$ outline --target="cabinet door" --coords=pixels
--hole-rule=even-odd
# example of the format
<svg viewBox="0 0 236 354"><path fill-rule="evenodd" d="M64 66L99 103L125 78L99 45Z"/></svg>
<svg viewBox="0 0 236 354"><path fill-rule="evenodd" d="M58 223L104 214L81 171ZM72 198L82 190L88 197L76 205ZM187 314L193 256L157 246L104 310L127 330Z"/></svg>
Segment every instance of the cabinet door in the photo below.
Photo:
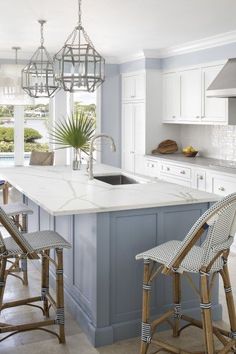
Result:
<svg viewBox="0 0 236 354"><path fill-rule="evenodd" d="M226 122L227 118L226 116L227 110L227 99L221 98L207 97L207 89L219 72L222 69L223 65L218 65L216 66L206 67L202 69L203 96L202 122L222 123Z"/></svg>
<svg viewBox="0 0 236 354"><path fill-rule="evenodd" d="M198 123L201 119L201 69L197 68L197 69L186 70L180 72L180 83L181 105L181 120L186 121L194 122Z"/></svg>
<svg viewBox="0 0 236 354"><path fill-rule="evenodd" d="M132 76L126 76L128 77L123 77L122 82L122 86L123 100L129 100L135 97L135 78Z"/></svg>
<svg viewBox="0 0 236 354"><path fill-rule="evenodd" d="M145 103L138 103L134 104L134 124L133 128L134 134L134 146L135 162L134 169L135 173L138 173L143 174L145 169L145 139L146 135L145 122Z"/></svg>
<svg viewBox="0 0 236 354"><path fill-rule="evenodd" d="M206 171L204 170L198 169L194 171L194 177L193 184L193 188L195 188L199 190L206 191Z"/></svg>
<svg viewBox="0 0 236 354"><path fill-rule="evenodd" d="M175 73L169 73L163 75L163 122L173 122L175 121L179 118L180 114L180 78L179 74Z"/></svg>
<svg viewBox="0 0 236 354"><path fill-rule="evenodd" d="M124 76L123 75L122 84L122 96L123 100L144 100L145 98L146 85L145 84L145 73L141 73L132 75Z"/></svg>
<svg viewBox="0 0 236 354"><path fill-rule="evenodd" d="M132 103L128 104L124 104L123 107L122 133L122 167L126 170L132 172L134 172L134 128L133 130L134 122L134 107Z"/></svg>

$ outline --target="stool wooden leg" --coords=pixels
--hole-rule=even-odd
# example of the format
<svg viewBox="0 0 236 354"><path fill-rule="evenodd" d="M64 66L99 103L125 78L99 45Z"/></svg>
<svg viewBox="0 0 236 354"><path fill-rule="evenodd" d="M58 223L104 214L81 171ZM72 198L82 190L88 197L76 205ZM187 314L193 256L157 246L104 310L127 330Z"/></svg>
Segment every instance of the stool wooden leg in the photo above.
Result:
<svg viewBox="0 0 236 354"><path fill-rule="evenodd" d="M3 186L3 204L8 204L9 196L9 186L7 182L5 182L5 184Z"/></svg>
<svg viewBox="0 0 236 354"><path fill-rule="evenodd" d="M59 333L60 341L61 343L65 343L65 339L64 324L65 320L64 311L64 291L63 270L63 250L61 249L56 249L57 259L56 280L56 297L57 315L56 313L57 319L57 323L59 326Z"/></svg>
<svg viewBox="0 0 236 354"><path fill-rule="evenodd" d="M209 285L208 274L203 272L201 274L201 305L202 317L204 334L205 344L205 349L207 354L214 354L215 352L214 344L213 331L212 322L211 305L209 291Z"/></svg>
<svg viewBox="0 0 236 354"><path fill-rule="evenodd" d="M3 303L3 299L5 287L6 279L6 269L7 259L5 258L3 258L0 263L0 311L1 313L1 308Z"/></svg>
<svg viewBox="0 0 236 354"><path fill-rule="evenodd" d="M28 264L27 257L22 257L21 260L21 267L23 274L23 284L26 286L28 286ZM23 233L27 233L28 228L27 225L27 216L26 214L22 214L22 231Z"/></svg>
<svg viewBox="0 0 236 354"><path fill-rule="evenodd" d="M173 273L173 292L174 312L174 320L173 335L174 337L178 337L179 336L179 332L181 315L181 275L178 273Z"/></svg>
<svg viewBox="0 0 236 354"><path fill-rule="evenodd" d="M49 310L48 301L46 297L46 293L47 295L49 291L49 259L46 257L50 255L50 250L45 250L42 256L42 270L41 287L41 291L43 303L44 313L46 317L49 317Z"/></svg>
<svg viewBox="0 0 236 354"><path fill-rule="evenodd" d="M150 261L144 261L144 267L143 288L143 292L142 313L142 328L141 345L140 354L146 354L150 343L151 341L151 331L150 318L149 320L150 314L150 307L151 289L151 285L149 281L150 277Z"/></svg>
<svg viewBox="0 0 236 354"><path fill-rule="evenodd" d="M232 337L236 339L236 315L234 301L231 285L228 268L227 264L226 262L223 268L220 272L221 276L222 276L225 292L226 300L227 304L228 312L230 323L232 335Z"/></svg>

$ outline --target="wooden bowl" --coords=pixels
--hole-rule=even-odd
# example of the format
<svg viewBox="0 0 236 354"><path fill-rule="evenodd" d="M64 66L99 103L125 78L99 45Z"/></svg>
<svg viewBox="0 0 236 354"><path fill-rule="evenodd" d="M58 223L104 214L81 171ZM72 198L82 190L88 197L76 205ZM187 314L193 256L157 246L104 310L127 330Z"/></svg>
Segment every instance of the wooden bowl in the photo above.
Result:
<svg viewBox="0 0 236 354"><path fill-rule="evenodd" d="M198 153L198 151L193 151L195 152L183 152L183 155L187 157L195 157Z"/></svg>

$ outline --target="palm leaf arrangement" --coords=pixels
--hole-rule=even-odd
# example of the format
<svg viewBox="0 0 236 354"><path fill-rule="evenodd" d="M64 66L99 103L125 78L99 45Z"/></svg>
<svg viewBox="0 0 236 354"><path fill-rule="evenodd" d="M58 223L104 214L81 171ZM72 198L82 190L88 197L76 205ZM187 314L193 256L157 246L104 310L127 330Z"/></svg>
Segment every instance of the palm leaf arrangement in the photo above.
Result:
<svg viewBox="0 0 236 354"><path fill-rule="evenodd" d="M88 155L89 151L89 145L90 141L94 134L95 130L95 122L93 118L90 118L83 113L72 114L66 121L66 119L62 121L56 123L55 127L52 130L50 134L51 138L53 144L58 145L57 149L62 149L71 147L74 148L75 159L75 166L77 161L78 166L81 163L77 160L79 154L79 159L80 161L80 155L81 151Z"/></svg>

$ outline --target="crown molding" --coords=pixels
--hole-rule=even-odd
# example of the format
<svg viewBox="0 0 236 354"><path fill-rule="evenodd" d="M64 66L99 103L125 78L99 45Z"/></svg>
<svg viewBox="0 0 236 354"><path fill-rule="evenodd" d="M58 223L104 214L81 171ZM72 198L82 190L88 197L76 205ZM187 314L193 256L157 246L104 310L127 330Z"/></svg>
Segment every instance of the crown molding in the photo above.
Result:
<svg viewBox="0 0 236 354"><path fill-rule="evenodd" d="M236 31L232 31L224 33L217 35L208 37L193 41L184 43L180 45L167 47L167 48L158 49L152 50L154 49L145 49L142 51L133 55L126 57L121 57L117 59L120 64L127 62L145 58L160 59L180 55L212 48L229 44L236 42Z"/></svg>
<svg viewBox="0 0 236 354"><path fill-rule="evenodd" d="M213 36L209 37L203 38L202 39L184 43L180 45L170 47L161 49L157 52L157 56L158 54L159 58L164 58L173 56L177 55L186 54L193 52L199 51L216 47L225 45L236 42L236 31L230 31L232 32L228 32Z"/></svg>

